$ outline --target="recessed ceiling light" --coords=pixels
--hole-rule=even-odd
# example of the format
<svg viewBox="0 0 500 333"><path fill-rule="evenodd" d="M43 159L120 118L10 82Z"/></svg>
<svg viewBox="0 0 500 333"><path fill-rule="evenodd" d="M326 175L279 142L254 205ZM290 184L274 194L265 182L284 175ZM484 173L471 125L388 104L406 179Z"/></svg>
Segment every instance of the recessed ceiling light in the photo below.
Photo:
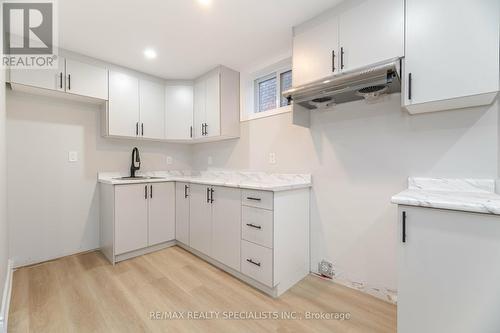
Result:
<svg viewBox="0 0 500 333"><path fill-rule="evenodd" d="M153 59L157 57L157 54L155 50L149 48L144 50L144 56L149 59Z"/></svg>
<svg viewBox="0 0 500 333"><path fill-rule="evenodd" d="M211 5L212 1L213 0L197 0L200 5L207 7L210 5Z"/></svg>

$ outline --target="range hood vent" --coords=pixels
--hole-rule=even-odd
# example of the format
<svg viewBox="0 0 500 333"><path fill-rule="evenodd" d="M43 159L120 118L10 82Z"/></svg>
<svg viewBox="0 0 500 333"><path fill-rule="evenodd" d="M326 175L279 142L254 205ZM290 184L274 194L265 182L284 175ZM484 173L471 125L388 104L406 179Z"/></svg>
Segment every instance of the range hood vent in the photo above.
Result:
<svg viewBox="0 0 500 333"><path fill-rule="evenodd" d="M376 64L355 70L334 75L300 86L295 87L283 92L283 96L294 102L294 103L311 110L328 108L334 105L351 101L364 99L368 101L372 101L377 99L384 94L389 94L401 91L400 74L400 59L396 58L385 62Z"/></svg>

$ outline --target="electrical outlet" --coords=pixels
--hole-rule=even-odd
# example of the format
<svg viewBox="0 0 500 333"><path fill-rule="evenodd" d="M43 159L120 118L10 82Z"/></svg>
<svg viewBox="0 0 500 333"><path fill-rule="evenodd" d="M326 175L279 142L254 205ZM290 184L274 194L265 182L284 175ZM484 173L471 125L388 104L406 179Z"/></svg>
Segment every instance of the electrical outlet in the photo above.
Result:
<svg viewBox="0 0 500 333"><path fill-rule="evenodd" d="M270 164L276 164L276 153L272 152L270 153L269 154L269 155L268 159Z"/></svg>
<svg viewBox="0 0 500 333"><path fill-rule="evenodd" d="M210 165L214 164L213 163L213 159L212 156L208 156L207 160L207 164Z"/></svg>
<svg viewBox="0 0 500 333"><path fill-rule="evenodd" d="M333 263L329 262L325 260L322 260L322 261L318 263L318 271L320 275L330 278L333 278L334 274Z"/></svg>
<svg viewBox="0 0 500 333"><path fill-rule="evenodd" d="M71 162L77 162L78 160L78 153L75 151L69 151L68 154L68 161Z"/></svg>
<svg viewBox="0 0 500 333"><path fill-rule="evenodd" d="M172 165L173 163L173 158L171 156L167 156L166 159L167 166L168 165Z"/></svg>

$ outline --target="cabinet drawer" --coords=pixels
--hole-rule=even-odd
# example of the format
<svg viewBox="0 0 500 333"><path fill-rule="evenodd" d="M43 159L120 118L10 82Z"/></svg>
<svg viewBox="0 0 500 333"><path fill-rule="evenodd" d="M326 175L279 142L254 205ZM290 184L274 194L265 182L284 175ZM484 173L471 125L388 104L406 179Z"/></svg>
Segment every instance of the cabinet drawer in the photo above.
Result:
<svg viewBox="0 0 500 333"><path fill-rule="evenodd" d="M273 211L252 207L242 206L242 239L264 246L269 248L273 247Z"/></svg>
<svg viewBox="0 0 500 333"><path fill-rule="evenodd" d="M272 264L273 252L271 249L242 240L241 245L241 272L246 275L270 287L273 287L273 268Z"/></svg>
<svg viewBox="0 0 500 333"><path fill-rule="evenodd" d="M266 209L271 210L273 209L273 192L268 191L246 190L242 190L242 205Z"/></svg>

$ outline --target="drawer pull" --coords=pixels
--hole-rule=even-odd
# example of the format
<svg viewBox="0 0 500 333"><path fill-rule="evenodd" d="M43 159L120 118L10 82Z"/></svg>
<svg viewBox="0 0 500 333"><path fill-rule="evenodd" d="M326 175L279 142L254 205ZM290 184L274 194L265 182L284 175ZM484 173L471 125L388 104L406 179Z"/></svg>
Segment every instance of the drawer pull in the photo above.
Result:
<svg viewBox="0 0 500 333"><path fill-rule="evenodd" d="M247 197L247 200L257 201L261 201L261 198L249 197Z"/></svg>
<svg viewBox="0 0 500 333"><path fill-rule="evenodd" d="M260 262L256 262L251 259L246 259L246 261L252 264L260 267L261 265L261 263Z"/></svg>
<svg viewBox="0 0 500 333"><path fill-rule="evenodd" d="M255 225L251 223L247 223L249 224L245 224L248 226L256 229L262 229L262 227L258 225Z"/></svg>

